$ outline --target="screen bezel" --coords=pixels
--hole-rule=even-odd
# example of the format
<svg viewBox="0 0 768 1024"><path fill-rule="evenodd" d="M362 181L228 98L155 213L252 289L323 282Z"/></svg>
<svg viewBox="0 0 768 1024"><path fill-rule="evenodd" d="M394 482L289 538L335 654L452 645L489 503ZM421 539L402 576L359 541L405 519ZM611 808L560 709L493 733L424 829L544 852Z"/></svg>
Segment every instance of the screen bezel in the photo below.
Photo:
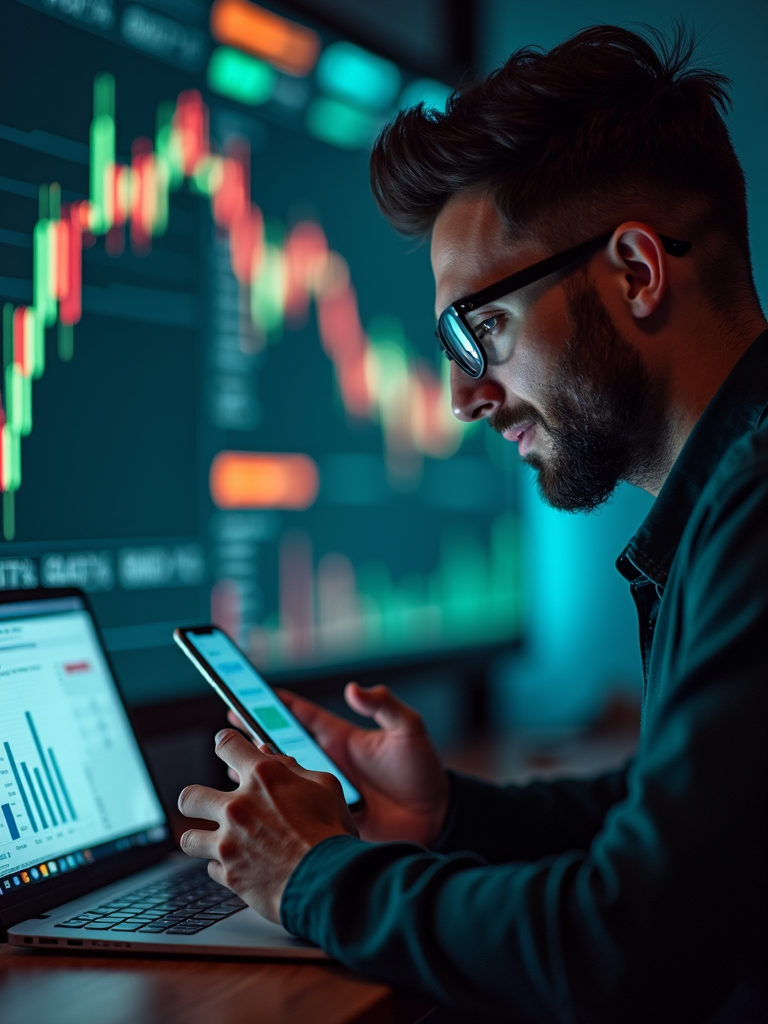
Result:
<svg viewBox="0 0 768 1024"><path fill-rule="evenodd" d="M170 824L170 816L137 733L118 678L106 647L87 595L81 589L74 588L42 588L0 591L0 605L73 598L81 600L94 628L101 651L116 687L118 697L126 714L128 725L140 751L153 788L166 820L158 824L168 828L168 837L145 846L135 846L87 865L70 874L47 878L45 882L5 891L0 898L0 936L4 940L7 929L14 924L45 912L114 881L156 864L176 848Z"/></svg>
<svg viewBox="0 0 768 1024"><path fill-rule="evenodd" d="M274 693L274 689L258 668L253 664L230 636L220 627L213 625L191 627L180 627L174 630L174 639L225 703L232 708L252 733L254 738L269 745L279 753L283 752L274 740L252 716L226 682L205 657L187 638L191 635L211 635L218 633L225 637L252 666L266 686ZM360 794L360 799L347 805L351 813L356 813L364 808L365 804L364 798ZM353 786L351 780L346 780ZM275 694L278 700L280 695ZM358 787L353 787L359 792Z"/></svg>

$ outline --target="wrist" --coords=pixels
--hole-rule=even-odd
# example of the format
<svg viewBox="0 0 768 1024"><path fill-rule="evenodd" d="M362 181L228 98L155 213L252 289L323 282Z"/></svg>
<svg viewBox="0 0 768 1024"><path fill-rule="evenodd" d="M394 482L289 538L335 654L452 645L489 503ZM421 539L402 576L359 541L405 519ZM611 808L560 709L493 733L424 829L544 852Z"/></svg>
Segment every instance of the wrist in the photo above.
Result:
<svg viewBox="0 0 768 1024"><path fill-rule="evenodd" d="M285 882L281 885L277 905L277 921L293 934L300 935L299 930L289 922L295 918L299 909L302 915L307 912L307 888L313 888L321 877L323 881L323 888L327 890L327 875L322 866L326 855L324 851L343 840L355 840L360 843L360 838L346 833L338 833L327 837L308 849L305 854L293 867ZM291 905L292 909L289 915L286 914L287 905ZM317 867L318 859L321 866Z"/></svg>
<svg viewBox="0 0 768 1024"><path fill-rule="evenodd" d="M305 858L313 849L329 839L352 835L356 838L351 832L342 828L335 829L326 827L306 831L292 846L284 851L282 870L268 902L268 918L276 923L280 923L280 911L283 895L291 877Z"/></svg>

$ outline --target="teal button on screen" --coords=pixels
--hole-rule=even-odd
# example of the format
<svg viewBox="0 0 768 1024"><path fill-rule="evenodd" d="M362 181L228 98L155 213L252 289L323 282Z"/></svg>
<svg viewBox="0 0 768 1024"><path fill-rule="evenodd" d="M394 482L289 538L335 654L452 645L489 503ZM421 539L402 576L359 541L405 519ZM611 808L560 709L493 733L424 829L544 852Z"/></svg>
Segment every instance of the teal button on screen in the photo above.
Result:
<svg viewBox="0 0 768 1024"><path fill-rule="evenodd" d="M277 730L289 727L289 723L277 708L272 705L253 709L253 713L261 725L268 731Z"/></svg>

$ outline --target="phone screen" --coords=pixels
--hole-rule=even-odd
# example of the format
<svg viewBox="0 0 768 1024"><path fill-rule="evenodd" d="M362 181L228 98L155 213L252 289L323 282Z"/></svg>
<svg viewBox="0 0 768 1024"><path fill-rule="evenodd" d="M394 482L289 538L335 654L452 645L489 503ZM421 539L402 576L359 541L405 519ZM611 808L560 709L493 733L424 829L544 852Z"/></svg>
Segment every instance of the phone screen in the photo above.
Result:
<svg viewBox="0 0 768 1024"><path fill-rule="evenodd" d="M202 634L184 630L184 637L212 668L266 733L271 737L282 752L295 758L299 765L308 770L330 772L340 780L346 802L351 806L361 801L361 795L291 713L239 649L222 630L215 629Z"/></svg>

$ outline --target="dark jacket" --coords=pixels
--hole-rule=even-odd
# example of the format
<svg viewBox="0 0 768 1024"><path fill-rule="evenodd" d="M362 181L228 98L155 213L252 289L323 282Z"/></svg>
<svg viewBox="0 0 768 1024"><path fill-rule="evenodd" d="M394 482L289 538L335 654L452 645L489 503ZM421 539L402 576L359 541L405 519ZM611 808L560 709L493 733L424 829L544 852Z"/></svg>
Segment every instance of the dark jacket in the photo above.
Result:
<svg viewBox="0 0 768 1024"><path fill-rule="evenodd" d="M282 920L290 932L313 940L342 962L364 973L421 992L463 1012L522 1023L547 1021L670 1024L698 1021L744 1024L768 1019L766 995L766 697L768 669L768 331L748 349L699 419L647 518L617 562L637 604L645 680L641 734L637 753L626 769L593 780L552 782L502 788L454 775L450 821L435 851L407 843L370 844L351 837L335 837L310 850L292 875L282 901Z"/></svg>

